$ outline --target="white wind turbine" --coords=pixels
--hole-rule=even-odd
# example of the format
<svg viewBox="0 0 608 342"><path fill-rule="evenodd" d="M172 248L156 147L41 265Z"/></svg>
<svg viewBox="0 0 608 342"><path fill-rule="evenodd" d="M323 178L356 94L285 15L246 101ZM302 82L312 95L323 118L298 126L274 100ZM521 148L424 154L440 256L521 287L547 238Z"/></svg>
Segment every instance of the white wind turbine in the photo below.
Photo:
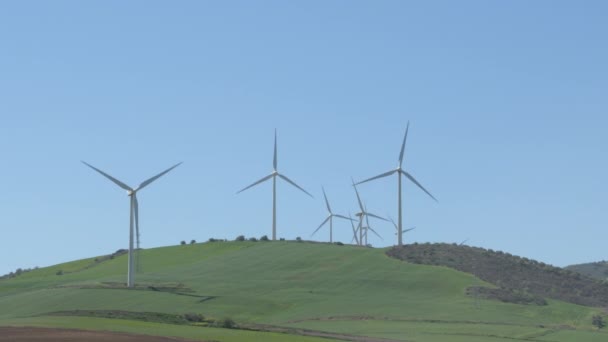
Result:
<svg viewBox="0 0 608 342"><path fill-rule="evenodd" d="M284 175L279 173L277 170L277 134L275 128L274 147L273 170L271 174L259 180L237 192L237 194L266 181L272 178L273 182L273 212L272 235L272 241L276 240L276 178L279 177L305 193L311 197L314 197L301 187Z"/></svg>
<svg viewBox="0 0 608 342"><path fill-rule="evenodd" d="M135 188L130 187L124 183L106 173L83 161L81 162L88 166L113 182L120 187L127 191L127 193L130 198L130 217L129 240L128 265L128 269L127 286L131 288L134 284L135 279L134 272L135 268L134 257L134 227L135 225L137 240L137 249L139 249L139 229L137 192L183 163L181 162L160 173L155 176L148 179Z"/></svg>
<svg viewBox="0 0 608 342"><path fill-rule="evenodd" d="M359 217L359 224L357 229L359 233L359 245L363 245L363 229L366 229L366 237L367 235L367 230L369 227L369 222L368 217L370 216L377 219L388 221L384 218L374 214L367 211L363 203L360 198L356 185L352 179L351 179L357 198L360 210L362 210L355 215ZM363 220L365 216L368 227L363 227ZM381 238L372 228L371 230L377 235Z"/></svg>
<svg viewBox="0 0 608 342"><path fill-rule="evenodd" d="M328 216L327 217L320 225L311 235L311 237L318 231L329 221L330 233L330 243L334 242L333 241L333 217L341 218L343 219L352 221L352 219L342 215L336 214L333 213L331 209L330 205L323 187L322 186L322 190L324 197L325 201L328 212Z"/></svg>
<svg viewBox="0 0 608 342"><path fill-rule="evenodd" d="M402 175L406 177L421 189L434 200L437 201L435 197L420 184L411 174L404 170L402 166L403 162L404 153L409 127L409 121L408 121L402 145L399 158L399 162L397 168L379 175L370 178L357 183L357 185L377 179L385 177L392 175L396 173L398 180L398 245L402 247L402 235L403 231L402 224L402 190L401 192L402 184Z"/></svg>

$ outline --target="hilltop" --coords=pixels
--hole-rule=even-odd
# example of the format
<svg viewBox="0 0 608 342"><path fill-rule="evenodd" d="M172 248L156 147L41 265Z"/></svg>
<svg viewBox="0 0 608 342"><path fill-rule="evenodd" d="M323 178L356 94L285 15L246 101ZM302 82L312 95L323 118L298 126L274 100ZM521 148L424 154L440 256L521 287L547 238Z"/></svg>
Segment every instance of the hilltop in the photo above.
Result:
<svg viewBox="0 0 608 342"><path fill-rule="evenodd" d="M515 340L600 341L607 339L608 334L596 331L592 325L592 317L601 314L602 310L549 299L544 304L511 303L491 298L474 298L466 291L473 286L492 289L493 285L470 274L444 267L413 264L388 257L387 250L337 244L295 242L244 242L215 242L141 250L135 289L125 289L126 255L100 256L33 270L0 281L0 326L26 326L71 328L139 333L199 340L234 341L318 341L339 340L362 341L511 341Z"/></svg>
<svg viewBox="0 0 608 342"><path fill-rule="evenodd" d="M518 300L542 304L544 298L549 298L586 306L608 307L608 283L565 269L553 266L523 257L516 256L505 252L462 245L441 243L437 244L426 243L408 245L401 248L395 247L389 250L387 254L398 259L418 264L444 266L468 273L508 291L511 296L520 296Z"/></svg>
<svg viewBox="0 0 608 342"><path fill-rule="evenodd" d="M567 266L566 269L583 274L587 276L595 278L601 280L608 281L608 261L602 261L598 262L593 262Z"/></svg>

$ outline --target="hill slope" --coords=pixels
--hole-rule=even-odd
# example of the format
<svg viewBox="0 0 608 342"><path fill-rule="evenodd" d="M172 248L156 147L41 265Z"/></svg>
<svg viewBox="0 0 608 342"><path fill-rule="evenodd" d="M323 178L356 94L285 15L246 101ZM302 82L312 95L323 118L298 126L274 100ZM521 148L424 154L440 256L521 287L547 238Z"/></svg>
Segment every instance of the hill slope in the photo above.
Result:
<svg viewBox="0 0 608 342"><path fill-rule="evenodd" d="M454 244L427 244L408 245L402 248L393 248L386 253L398 259L419 264L446 266L461 271L473 274L483 280L519 294L527 294L564 301L576 304L601 307L608 307L608 284L574 272L535 261L527 258L523 258L499 251L494 251L476 247L462 246Z"/></svg>
<svg viewBox="0 0 608 342"><path fill-rule="evenodd" d="M280 340L315 339L296 335L320 336L320 331L333 334L325 337L357 340L357 334L360 340L381 339L419 341L494 341L550 337L555 341L570 340L559 337L575 328L577 341L608 338L608 334L592 332L591 318L599 310L552 300L542 306L504 303L496 300L475 300L465 293L471 285L492 286L469 274L446 268L405 263L387 256L386 250L336 245L289 242L217 242L141 250L141 268L136 280L137 289L125 289L126 255L119 255L113 258L93 258L31 271L10 279L0 280L0 325L21 325L52 326L139 332L145 323L145 330L160 335L228 341L255 339L238 335L252 332L200 327L229 316L241 327L292 334L264 335L261 340ZM182 324L185 313L196 313L204 316L205 320L196 324Z"/></svg>
<svg viewBox="0 0 608 342"><path fill-rule="evenodd" d="M580 264L567 266L566 269L583 274L587 276L595 278L601 280L608 281L608 261L599 261L601 262L596 262Z"/></svg>

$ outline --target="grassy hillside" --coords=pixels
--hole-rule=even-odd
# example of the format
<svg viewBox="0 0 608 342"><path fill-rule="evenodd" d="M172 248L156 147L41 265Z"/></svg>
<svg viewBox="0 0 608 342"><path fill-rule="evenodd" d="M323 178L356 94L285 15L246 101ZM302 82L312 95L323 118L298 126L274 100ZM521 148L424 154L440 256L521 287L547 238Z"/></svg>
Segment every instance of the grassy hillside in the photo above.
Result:
<svg viewBox="0 0 608 342"><path fill-rule="evenodd" d="M601 262L596 262L580 264L568 266L567 265L566 269L583 274L584 275L595 278L601 280L608 281L608 261L599 261Z"/></svg>
<svg viewBox="0 0 608 342"><path fill-rule="evenodd" d="M608 283L604 282L564 269L499 251L494 251L476 247L462 246L454 244L427 244L408 245L402 248L392 248L386 254L399 259L418 264L446 266L461 271L473 274L483 280L496 285L502 288L502 294L506 300L525 301L540 303L544 297L582 305L601 307L608 307Z"/></svg>
<svg viewBox="0 0 608 342"><path fill-rule="evenodd" d="M13 278L0 280L0 325L53 326L145 332L163 335L223 341L254 339L249 334L261 334L260 340L318 340L317 336L355 340L383 339L417 341L496 341L540 339L567 331L579 341L592 341L597 338L608 339L608 334L592 330L591 317L600 310L553 300L542 306L506 303L496 300L473 298L465 293L469 286L492 286L473 276L448 268L407 263L386 256L387 250L313 243L281 242L216 242L210 243L141 250L141 269L137 276L137 289L124 289L127 263L126 255L118 255L113 258L92 258L30 271ZM239 327L258 331L210 328L226 318L234 320ZM202 322L178 321L187 314L204 315Z"/></svg>

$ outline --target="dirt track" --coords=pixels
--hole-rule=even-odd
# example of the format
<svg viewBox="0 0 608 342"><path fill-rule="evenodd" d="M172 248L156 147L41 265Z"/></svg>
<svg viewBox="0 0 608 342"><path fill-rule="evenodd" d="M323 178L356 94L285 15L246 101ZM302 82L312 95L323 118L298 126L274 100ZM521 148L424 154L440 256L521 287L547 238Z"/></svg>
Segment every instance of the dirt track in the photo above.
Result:
<svg viewBox="0 0 608 342"><path fill-rule="evenodd" d="M3 342L81 342L172 342L184 342L192 340L186 340L174 338L149 336L143 335L127 334L108 332L99 332L76 330L60 329L38 328L22 328L0 327L0 341Z"/></svg>

